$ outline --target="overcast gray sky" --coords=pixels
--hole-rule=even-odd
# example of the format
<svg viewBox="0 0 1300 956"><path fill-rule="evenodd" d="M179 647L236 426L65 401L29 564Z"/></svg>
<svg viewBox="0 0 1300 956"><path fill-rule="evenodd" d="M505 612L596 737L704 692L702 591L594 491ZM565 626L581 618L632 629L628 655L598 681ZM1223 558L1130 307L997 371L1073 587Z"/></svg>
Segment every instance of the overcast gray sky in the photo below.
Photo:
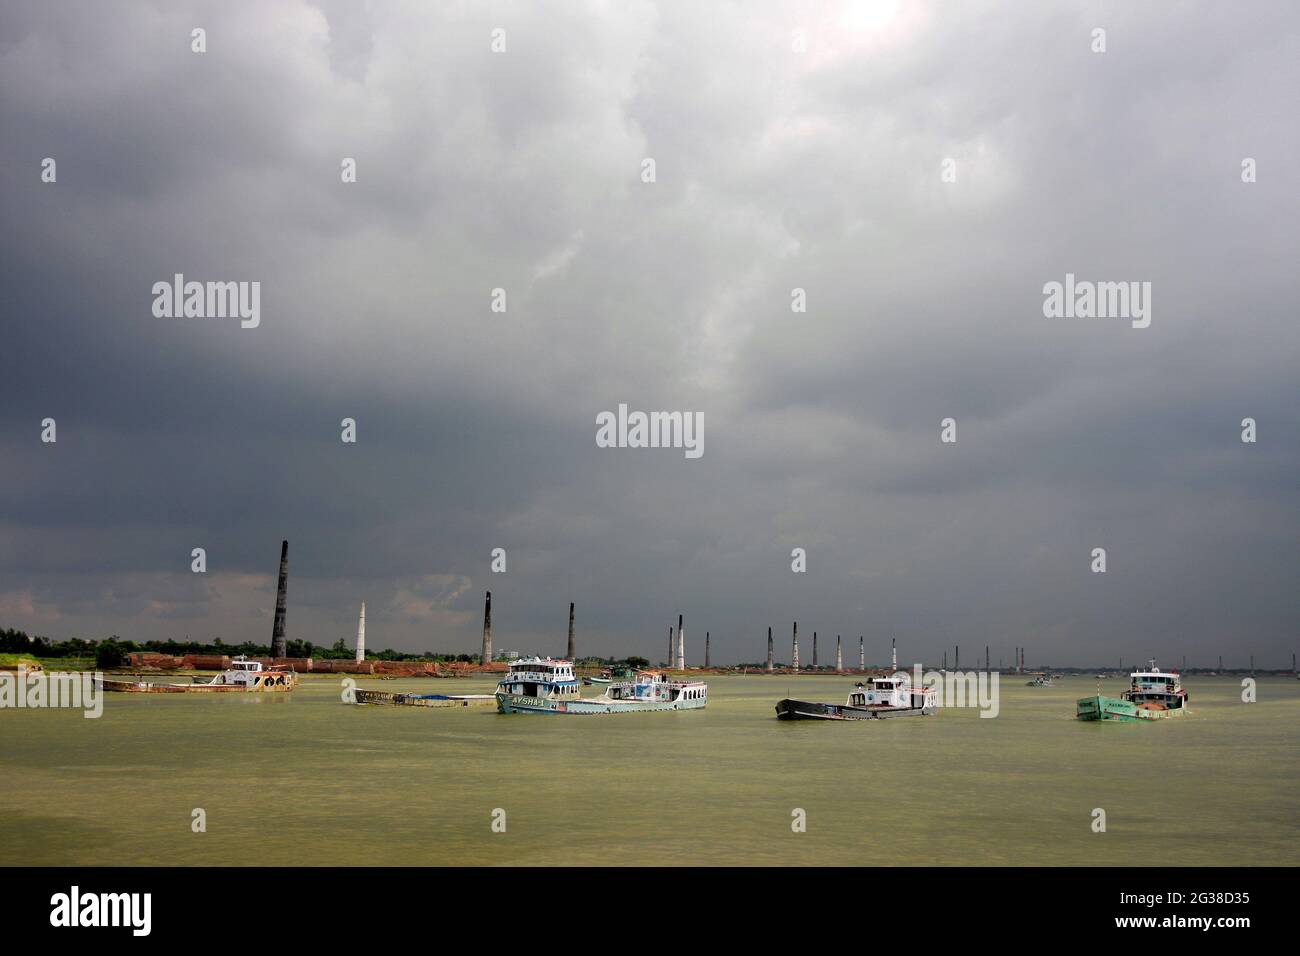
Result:
<svg viewBox="0 0 1300 956"><path fill-rule="evenodd" d="M688 659L699 664L708 629L716 661L761 660L770 624L786 658L793 620L829 661L836 633L883 661L895 636L903 659L936 661L946 646L1007 660L1023 644L1031 663L1085 664L1151 656L1283 666L1296 646L1300 536L1297 296L1300 10L1292 3L239 3L6 3L0 7L0 193L1 199L0 624L54 636L270 640L279 540L290 539L289 637L351 643L363 599L371 648L476 650L484 589L492 589L497 647L562 653L569 601L577 601L580 652L663 657L667 626L685 613ZM595 415L618 406L702 412L705 453L596 447ZM155 318L151 287L180 271L189 279L261 282L261 321ZM1152 283L1150 328L1119 318L1045 318L1043 285L1065 278ZM190 573L193 547L207 549L208 573ZM357 444L340 442L342 418L357 419ZM357 159L357 183L341 183L342 158ZM957 420L957 443L939 442L943 418ZM1240 441L1244 417L1258 421L1258 442ZM1107 573L1090 571L1094 547L1107 549ZM495 287L507 289L508 312L489 310ZM57 443L41 443L43 418L57 420ZM794 547L807 549L807 573L791 572ZM496 547L507 550L507 573L488 570ZM790 311L794 287L806 289L807 313ZM191 52L192 28L206 29L206 53ZM57 160L57 182L41 182L43 158ZM1243 159L1255 159L1257 182L1242 182Z"/></svg>

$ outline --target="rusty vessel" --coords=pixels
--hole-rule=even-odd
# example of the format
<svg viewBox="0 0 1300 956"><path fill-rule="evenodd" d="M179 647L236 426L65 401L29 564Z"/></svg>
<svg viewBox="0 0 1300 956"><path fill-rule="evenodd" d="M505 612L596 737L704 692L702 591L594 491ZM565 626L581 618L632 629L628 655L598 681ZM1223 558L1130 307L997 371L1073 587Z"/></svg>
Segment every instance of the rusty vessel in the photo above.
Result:
<svg viewBox="0 0 1300 956"><path fill-rule="evenodd" d="M232 660L230 668L218 674L208 681L195 681L189 684L171 683L155 683L142 680L131 680L100 678L99 683L104 691L131 693L236 693L259 692L290 692L296 688L298 680L297 674L290 668L274 666L268 669L259 661L249 661L242 655Z"/></svg>

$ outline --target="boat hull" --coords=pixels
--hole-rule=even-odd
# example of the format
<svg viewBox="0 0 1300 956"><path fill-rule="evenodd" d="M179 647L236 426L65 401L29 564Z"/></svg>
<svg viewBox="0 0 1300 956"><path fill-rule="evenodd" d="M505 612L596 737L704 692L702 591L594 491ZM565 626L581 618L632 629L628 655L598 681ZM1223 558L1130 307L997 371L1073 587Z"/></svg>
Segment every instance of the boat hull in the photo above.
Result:
<svg viewBox="0 0 1300 956"><path fill-rule="evenodd" d="M225 684L168 684L103 678L99 682L102 691L129 693L166 693L170 694L183 693L200 694L239 693L286 693L295 690L297 678L289 679L289 675L285 675L286 679L282 682L249 684L229 683Z"/></svg>
<svg viewBox="0 0 1300 956"><path fill-rule="evenodd" d="M864 720L916 716L929 716L935 714L935 707L859 707L818 702L812 702L789 699L783 699L777 703L775 708L778 719L785 720Z"/></svg>
<svg viewBox="0 0 1300 956"><path fill-rule="evenodd" d="M469 707L493 707L496 703L493 695L424 695L383 692L357 689L355 693L355 704L382 704L436 708Z"/></svg>
<svg viewBox="0 0 1300 956"><path fill-rule="evenodd" d="M495 695L499 713L519 713L573 715L588 715L651 712L702 709L706 704L708 699L692 699L669 701L616 700L605 698L583 698L563 700L508 694L499 692Z"/></svg>
<svg viewBox="0 0 1300 956"><path fill-rule="evenodd" d="M1116 698L1103 695L1094 695L1077 700L1076 705L1076 718L1085 721L1100 721L1105 720L1127 722L1164 719L1180 715L1184 712L1184 707L1168 708L1154 708L1141 706L1122 698Z"/></svg>

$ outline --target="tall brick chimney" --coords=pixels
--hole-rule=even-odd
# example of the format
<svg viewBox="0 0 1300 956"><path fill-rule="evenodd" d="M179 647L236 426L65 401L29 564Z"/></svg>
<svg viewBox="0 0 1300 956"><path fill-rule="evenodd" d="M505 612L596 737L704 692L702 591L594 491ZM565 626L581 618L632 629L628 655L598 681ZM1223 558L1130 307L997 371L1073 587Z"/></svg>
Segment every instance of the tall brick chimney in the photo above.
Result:
<svg viewBox="0 0 1300 956"><path fill-rule="evenodd" d="M575 605L571 601L569 614L568 631L567 659L572 662L576 662L574 615L575 609Z"/></svg>
<svg viewBox="0 0 1300 956"><path fill-rule="evenodd" d="M283 539L279 569L271 651L273 658L286 658L286 640L285 633L286 611L287 581L287 557L288 541Z"/></svg>

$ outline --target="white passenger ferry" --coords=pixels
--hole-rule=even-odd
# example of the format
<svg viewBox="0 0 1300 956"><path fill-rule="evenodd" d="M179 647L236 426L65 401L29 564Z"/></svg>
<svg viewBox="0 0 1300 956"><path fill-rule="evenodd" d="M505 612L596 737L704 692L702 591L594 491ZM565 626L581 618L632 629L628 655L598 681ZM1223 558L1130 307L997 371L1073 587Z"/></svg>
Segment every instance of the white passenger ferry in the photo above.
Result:
<svg viewBox="0 0 1300 956"><path fill-rule="evenodd" d="M571 661L533 657L512 662L506 676L498 684L495 696L500 713L599 714L696 709L703 708L707 702L707 684L697 681L670 681L656 671L638 671L632 679L611 682L599 697L583 698L578 695L580 686Z"/></svg>

